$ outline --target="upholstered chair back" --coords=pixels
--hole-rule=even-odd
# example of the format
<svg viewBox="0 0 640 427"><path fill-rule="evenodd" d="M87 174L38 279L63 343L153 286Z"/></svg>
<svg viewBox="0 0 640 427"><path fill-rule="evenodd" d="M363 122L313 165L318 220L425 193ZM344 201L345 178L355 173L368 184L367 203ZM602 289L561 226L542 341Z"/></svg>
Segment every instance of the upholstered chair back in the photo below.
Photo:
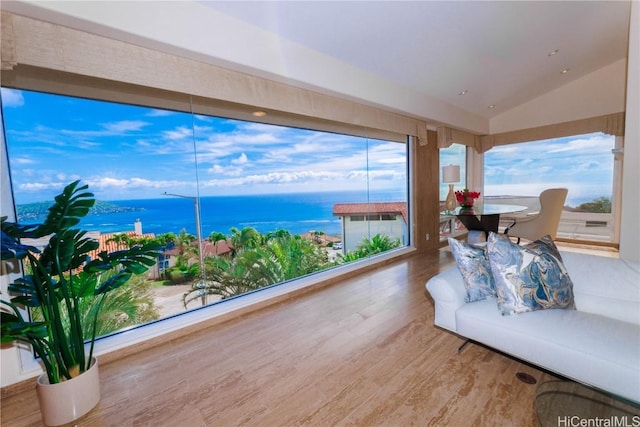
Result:
<svg viewBox="0 0 640 427"><path fill-rule="evenodd" d="M505 232L508 236L527 239L532 241L540 238L546 235L550 235L552 239L556 238L558 228L561 215L568 192L567 188L551 188L543 191L539 196L540 206L540 210L537 214L524 218L515 220L515 223L508 227Z"/></svg>

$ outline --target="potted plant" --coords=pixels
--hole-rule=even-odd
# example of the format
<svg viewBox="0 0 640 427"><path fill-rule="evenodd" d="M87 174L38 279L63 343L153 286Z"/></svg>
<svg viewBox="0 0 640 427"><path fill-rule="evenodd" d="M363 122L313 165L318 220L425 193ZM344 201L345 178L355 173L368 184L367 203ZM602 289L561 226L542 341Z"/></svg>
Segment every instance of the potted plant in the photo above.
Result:
<svg viewBox="0 0 640 427"><path fill-rule="evenodd" d="M97 361L93 355L100 312L105 296L111 291L125 284L133 275L144 273L157 262L157 245L143 245L109 253L103 250L95 259L88 259L88 255L99 248L98 242L86 236L87 232L74 228L95 204L94 194L87 191L88 187L76 181L67 186L55 199L44 222L37 225L23 225L7 221L6 217L1 218L1 262L23 262L24 275L9 284L8 289L13 296L10 300L0 299L1 341L28 343L39 358L45 371L38 380L38 395L44 423L48 425L60 425L77 419L93 408L99 399L99 384L91 384L77 396L73 395L76 382L81 385L92 377L98 380ZM21 238L48 238L48 242L42 250L22 243ZM97 298L89 313L82 313L80 308L83 298ZM55 400L51 409L45 401L50 388L54 388ZM37 315L32 318L26 316L20 307L27 307ZM83 316L89 314L89 326L83 327Z"/></svg>

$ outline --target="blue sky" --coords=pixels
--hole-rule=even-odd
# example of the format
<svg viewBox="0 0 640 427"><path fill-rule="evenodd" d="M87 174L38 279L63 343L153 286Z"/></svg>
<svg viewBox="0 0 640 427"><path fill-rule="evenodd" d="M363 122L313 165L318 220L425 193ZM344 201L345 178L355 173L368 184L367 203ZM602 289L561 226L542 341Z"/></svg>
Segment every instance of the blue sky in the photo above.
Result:
<svg viewBox="0 0 640 427"><path fill-rule="evenodd" d="M99 200L119 200L162 197L163 192L205 196L243 194L352 190L406 191L406 148L404 144L209 117L146 108L4 89L2 95L14 190L18 203L49 200L67 183L79 179L88 184ZM194 139L197 147L197 171L195 166ZM196 173L201 186L196 188Z"/></svg>
<svg viewBox="0 0 640 427"><path fill-rule="evenodd" d="M614 147L615 137L598 133L569 138L561 138L539 142L532 142L495 147L488 151L485 156L485 195L522 195L537 196L544 188L567 187L569 191L567 198L568 204L572 206L603 196L612 198L614 157L611 151Z"/></svg>
<svg viewBox="0 0 640 427"><path fill-rule="evenodd" d="M18 203L49 200L67 183L80 178L102 200L119 200L161 197L164 192L205 196L239 194L330 191L344 190L403 191L406 187L406 145L334 134L252 123L131 106L22 91L1 89L14 189ZM512 195L537 196L545 187L564 186L569 188L568 204L575 205L602 196L611 197L614 137L599 134L495 147L485 154L485 195ZM442 164L461 164L465 150L454 147L442 153ZM197 171L195 166L194 139L197 147ZM196 172L201 186L196 188Z"/></svg>

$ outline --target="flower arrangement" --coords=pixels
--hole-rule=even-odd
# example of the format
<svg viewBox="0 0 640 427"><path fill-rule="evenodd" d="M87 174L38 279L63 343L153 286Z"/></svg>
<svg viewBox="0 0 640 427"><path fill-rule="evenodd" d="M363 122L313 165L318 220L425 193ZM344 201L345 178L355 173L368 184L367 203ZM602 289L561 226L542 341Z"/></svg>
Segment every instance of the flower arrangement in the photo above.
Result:
<svg viewBox="0 0 640 427"><path fill-rule="evenodd" d="M461 207L473 207L475 200L480 196L480 192L474 191L470 191L466 188L462 190L455 192L456 199L458 203L459 203Z"/></svg>

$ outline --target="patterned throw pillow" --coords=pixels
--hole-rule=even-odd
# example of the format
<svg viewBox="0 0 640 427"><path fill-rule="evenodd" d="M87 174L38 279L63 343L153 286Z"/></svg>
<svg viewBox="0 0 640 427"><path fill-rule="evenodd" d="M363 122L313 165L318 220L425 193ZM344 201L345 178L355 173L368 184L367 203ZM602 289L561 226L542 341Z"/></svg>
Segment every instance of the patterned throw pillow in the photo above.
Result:
<svg viewBox="0 0 640 427"><path fill-rule="evenodd" d="M454 238L447 238L458 268L463 278L466 292L465 302L473 302L486 299L487 296L496 296L494 284L494 281L485 249L471 246Z"/></svg>
<svg viewBox="0 0 640 427"><path fill-rule="evenodd" d="M494 277L499 310L504 315L554 308L566 308L575 309L573 285L558 250L550 236L546 236L525 246L518 245L510 241L507 237L494 233L490 233L487 245L487 251L492 273Z"/></svg>

